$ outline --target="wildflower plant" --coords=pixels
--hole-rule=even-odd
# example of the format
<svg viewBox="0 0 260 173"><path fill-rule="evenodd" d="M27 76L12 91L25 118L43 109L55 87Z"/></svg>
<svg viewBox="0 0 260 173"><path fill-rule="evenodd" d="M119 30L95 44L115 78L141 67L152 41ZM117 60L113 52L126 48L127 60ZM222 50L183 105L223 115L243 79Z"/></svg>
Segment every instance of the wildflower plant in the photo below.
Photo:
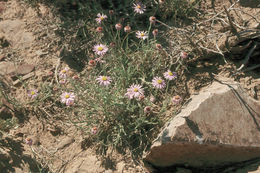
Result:
<svg viewBox="0 0 260 173"><path fill-rule="evenodd" d="M64 85L57 85L53 84L56 89L48 93L46 100L58 105L56 109L60 110L76 127L85 132L86 136L94 137L99 153L105 155L109 147L122 150L130 150L133 157L139 156L150 143L156 132L162 125L161 120L167 110L167 104L171 105L177 101L167 102L163 101L174 93L174 88L163 89L169 87L165 80L168 82L177 78L178 71L174 72L166 69L174 69L177 65L172 63L173 57L166 52L165 44L156 39L162 34L161 28L158 36L158 23L156 18L147 13L151 9L147 6L152 2L147 0L134 3L131 0L127 9L130 14L117 14L117 10L113 10L109 15L105 15L105 10L95 11L88 6L84 7L95 15L88 15L88 19L84 19L83 27L79 29L80 37L76 37L80 42L78 48L75 44L74 50L85 48L82 50L86 63L86 69L69 76L71 70L67 68L62 69L57 73L58 79L57 83L64 83ZM141 26L137 24L141 16L147 20L147 25ZM152 10L153 14L157 14L157 8L162 4L153 4L157 7ZM96 4L95 9L103 9ZM148 39L153 35L155 39Z"/></svg>

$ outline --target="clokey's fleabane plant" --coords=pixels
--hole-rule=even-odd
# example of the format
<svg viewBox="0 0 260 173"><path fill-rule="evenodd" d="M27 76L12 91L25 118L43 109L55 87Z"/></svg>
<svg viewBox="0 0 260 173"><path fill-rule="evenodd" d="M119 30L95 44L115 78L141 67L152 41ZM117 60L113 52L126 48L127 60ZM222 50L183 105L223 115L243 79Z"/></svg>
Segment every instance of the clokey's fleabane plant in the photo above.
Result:
<svg viewBox="0 0 260 173"><path fill-rule="evenodd" d="M124 95L126 96L130 99L137 98L138 100L140 96L144 96L144 91L141 85L137 84L133 84L130 86L131 87L127 89L127 93Z"/></svg>
<svg viewBox="0 0 260 173"><path fill-rule="evenodd" d="M156 88L161 89L165 88L166 85L164 80L160 77L154 77L152 81L152 85Z"/></svg>
<svg viewBox="0 0 260 173"><path fill-rule="evenodd" d="M136 33L136 37L140 39L143 39L144 40L148 38L148 34L147 31L137 31Z"/></svg>
<svg viewBox="0 0 260 173"><path fill-rule="evenodd" d="M111 79L109 76L100 76L96 79L100 85L107 86L110 84L112 80Z"/></svg>
<svg viewBox="0 0 260 173"><path fill-rule="evenodd" d="M102 44L98 44L94 46L93 51L98 55L104 56L102 55L106 54L107 50L108 52L108 47L105 45Z"/></svg>
<svg viewBox="0 0 260 173"><path fill-rule="evenodd" d="M62 92L61 98L61 102L67 104L65 105L70 106L74 104L75 98L75 94L71 92L70 93L66 92L64 92L63 94Z"/></svg>
<svg viewBox="0 0 260 173"><path fill-rule="evenodd" d="M176 78L177 78L177 74L174 72L172 72L169 70L163 74L165 78L165 79L172 80Z"/></svg>
<svg viewBox="0 0 260 173"><path fill-rule="evenodd" d="M108 18L107 17L107 16L103 14L98 13L97 16L96 20L98 24L101 24L102 21Z"/></svg>
<svg viewBox="0 0 260 173"><path fill-rule="evenodd" d="M133 6L135 14L136 13L143 14L146 9L146 6L140 2L136 3L134 3Z"/></svg>

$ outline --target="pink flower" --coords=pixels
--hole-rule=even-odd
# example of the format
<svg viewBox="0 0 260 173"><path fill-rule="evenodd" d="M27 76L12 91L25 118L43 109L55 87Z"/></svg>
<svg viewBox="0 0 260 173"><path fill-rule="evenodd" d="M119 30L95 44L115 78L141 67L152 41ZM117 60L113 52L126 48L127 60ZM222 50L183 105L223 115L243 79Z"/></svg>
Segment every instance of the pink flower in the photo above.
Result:
<svg viewBox="0 0 260 173"><path fill-rule="evenodd" d="M166 85L164 80L162 78L158 77L154 77L154 79L152 81L152 85L157 88L161 89L165 88Z"/></svg>
<svg viewBox="0 0 260 173"><path fill-rule="evenodd" d="M124 95L126 96L130 99L136 98L139 99L139 97L144 95L144 91L141 85L136 84L132 84L130 87L130 88L127 89L127 93Z"/></svg>
<svg viewBox="0 0 260 173"><path fill-rule="evenodd" d="M103 30L103 28L101 27L97 27L96 30L98 32L102 32Z"/></svg>
<svg viewBox="0 0 260 173"><path fill-rule="evenodd" d="M91 130L92 135L93 134L96 134L98 132L98 128L97 127L93 127Z"/></svg>
<svg viewBox="0 0 260 173"><path fill-rule="evenodd" d="M30 90L27 91L28 96L32 99L36 98L38 94L38 90L34 89Z"/></svg>
<svg viewBox="0 0 260 173"><path fill-rule="evenodd" d="M61 102L67 104L65 105L70 106L74 104L75 96L75 94L73 93L64 92L61 96Z"/></svg>
<svg viewBox="0 0 260 173"><path fill-rule="evenodd" d="M129 26L125 26L124 29L125 32L130 32L131 31L131 27Z"/></svg>
<svg viewBox="0 0 260 173"><path fill-rule="evenodd" d="M25 141L26 144L30 146L31 146L33 142L31 138L26 138Z"/></svg>
<svg viewBox="0 0 260 173"><path fill-rule="evenodd" d="M149 20L151 24L155 24L156 20L156 17L152 16L148 18L150 19Z"/></svg>
<svg viewBox="0 0 260 173"><path fill-rule="evenodd" d="M59 81L60 84L65 84L67 81L67 79L65 78L61 79Z"/></svg>
<svg viewBox="0 0 260 173"><path fill-rule="evenodd" d="M176 78L177 78L177 74L174 72L172 72L169 70L163 74L165 78L165 79L172 80Z"/></svg>
<svg viewBox="0 0 260 173"><path fill-rule="evenodd" d="M146 6L145 5L139 2L137 3L135 3L133 4L134 12L141 14L143 14L146 9L145 10Z"/></svg>
<svg viewBox="0 0 260 173"><path fill-rule="evenodd" d="M181 58L186 59L188 56L189 55L185 52L183 50L180 54Z"/></svg>
<svg viewBox="0 0 260 173"><path fill-rule="evenodd" d="M147 31L137 31L136 33L136 37L140 39L143 39L144 40L148 38L148 34Z"/></svg>
<svg viewBox="0 0 260 173"><path fill-rule="evenodd" d="M152 32L152 33L155 38L158 34L158 29L154 29Z"/></svg>
<svg viewBox="0 0 260 173"><path fill-rule="evenodd" d="M93 49L93 50L97 55L101 55L102 56L108 51L108 47L107 46L102 44L97 44L99 45L95 45Z"/></svg>
<svg viewBox="0 0 260 173"><path fill-rule="evenodd" d="M146 106L144 109L144 112L147 113L151 113L152 112L152 108L150 106Z"/></svg>
<svg viewBox="0 0 260 173"><path fill-rule="evenodd" d="M60 71L59 75L59 79L60 78L64 79L67 78L67 75L69 71L69 69L70 68L66 67L64 69Z"/></svg>
<svg viewBox="0 0 260 173"><path fill-rule="evenodd" d="M96 79L100 85L108 86L111 82L111 78L108 76L100 76Z"/></svg>
<svg viewBox="0 0 260 173"><path fill-rule="evenodd" d="M155 102L155 98L152 94L150 97L150 102L154 103Z"/></svg>
<svg viewBox="0 0 260 173"><path fill-rule="evenodd" d="M178 95L177 95L173 97L172 100L173 104L177 104L183 99Z"/></svg>
<svg viewBox="0 0 260 173"><path fill-rule="evenodd" d="M101 24L102 21L108 18L107 17L107 16L103 14L98 13L97 16L96 20L98 24Z"/></svg>
<svg viewBox="0 0 260 173"><path fill-rule="evenodd" d="M122 29L122 25L119 23L118 22L115 26L116 30L121 30Z"/></svg>

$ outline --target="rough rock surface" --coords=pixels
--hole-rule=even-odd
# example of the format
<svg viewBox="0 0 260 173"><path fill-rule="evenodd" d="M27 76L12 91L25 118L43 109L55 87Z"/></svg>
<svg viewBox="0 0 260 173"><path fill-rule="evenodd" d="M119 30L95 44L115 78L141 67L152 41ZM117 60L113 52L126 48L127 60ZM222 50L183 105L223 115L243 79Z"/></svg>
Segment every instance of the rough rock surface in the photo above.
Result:
<svg viewBox="0 0 260 173"><path fill-rule="evenodd" d="M197 168L201 167L205 168L210 167L216 167L257 158L260 158L260 102L255 100L248 96L239 85L233 82L227 83L214 82L212 85L205 89L198 95L193 96L187 106L175 117L169 122L154 142L150 150L146 155L144 160L156 167L167 167L177 165L183 165Z"/></svg>

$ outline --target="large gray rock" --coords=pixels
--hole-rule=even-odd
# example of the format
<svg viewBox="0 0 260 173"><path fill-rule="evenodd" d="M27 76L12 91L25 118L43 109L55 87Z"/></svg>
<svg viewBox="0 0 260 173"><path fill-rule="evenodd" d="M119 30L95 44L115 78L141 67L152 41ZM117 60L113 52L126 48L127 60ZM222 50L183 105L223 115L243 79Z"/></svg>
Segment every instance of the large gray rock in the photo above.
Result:
<svg viewBox="0 0 260 173"><path fill-rule="evenodd" d="M182 165L194 167L201 167L205 168L210 167L216 167L257 158L260 158L260 102L249 97L238 84L232 82L228 84L222 84L218 82L214 82L211 86L205 89L198 95L192 96L192 100L188 104L180 113L169 122L154 142L150 150L144 158L145 161L157 167L167 167L177 165Z"/></svg>

